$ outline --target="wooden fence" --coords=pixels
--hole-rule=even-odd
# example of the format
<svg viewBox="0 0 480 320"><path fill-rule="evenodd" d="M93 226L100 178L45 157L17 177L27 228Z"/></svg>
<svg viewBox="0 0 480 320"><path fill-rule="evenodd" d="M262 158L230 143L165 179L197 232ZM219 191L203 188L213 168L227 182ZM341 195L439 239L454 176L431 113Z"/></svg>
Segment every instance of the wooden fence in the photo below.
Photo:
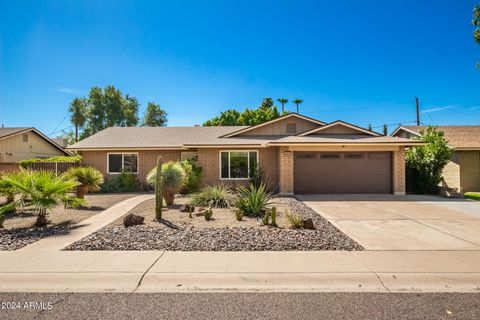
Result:
<svg viewBox="0 0 480 320"><path fill-rule="evenodd" d="M60 174L67 171L69 169L73 167L76 167L80 165L80 163L66 162L35 162L37 163L32 163L27 165L27 169L36 171L43 170L49 170L55 172L56 174Z"/></svg>

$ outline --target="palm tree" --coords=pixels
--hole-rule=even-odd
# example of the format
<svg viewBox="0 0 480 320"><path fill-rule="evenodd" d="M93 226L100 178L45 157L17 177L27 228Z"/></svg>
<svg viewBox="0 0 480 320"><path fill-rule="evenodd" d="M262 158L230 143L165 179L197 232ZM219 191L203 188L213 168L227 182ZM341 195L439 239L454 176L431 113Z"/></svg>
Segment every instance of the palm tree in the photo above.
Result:
<svg viewBox="0 0 480 320"><path fill-rule="evenodd" d="M296 100L295 98L292 102L296 105L296 110L297 108L296 112L299 113L299 106L302 102L303 104L303 100L298 98Z"/></svg>
<svg viewBox="0 0 480 320"><path fill-rule="evenodd" d="M280 98L276 100L280 103L281 103L282 107L282 113L283 113L285 109L284 110L284 106L287 102L288 104L288 99L284 98Z"/></svg>
<svg viewBox="0 0 480 320"><path fill-rule="evenodd" d="M16 188L21 195L21 198L0 208L0 213L19 207L31 208L37 215L36 226L41 227L47 225L47 216L50 210L60 204L62 204L67 208L73 208L86 204L84 200L74 197L71 193L74 188L80 184L80 183L70 178L66 175L56 175L51 171L32 171L26 173L22 179L5 178L5 180Z"/></svg>
<svg viewBox="0 0 480 320"><path fill-rule="evenodd" d="M75 98L71 103L69 109L69 113L70 111L71 115L70 119L73 125L75 125L75 142L78 142L79 130L79 128L83 127L85 125L86 119L86 115L87 103L85 99L83 98Z"/></svg>

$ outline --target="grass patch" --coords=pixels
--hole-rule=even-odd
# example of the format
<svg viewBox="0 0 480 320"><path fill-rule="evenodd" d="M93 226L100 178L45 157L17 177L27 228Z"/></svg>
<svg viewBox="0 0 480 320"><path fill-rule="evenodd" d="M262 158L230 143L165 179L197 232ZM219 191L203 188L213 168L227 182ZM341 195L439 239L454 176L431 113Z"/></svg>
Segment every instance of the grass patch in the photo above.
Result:
<svg viewBox="0 0 480 320"><path fill-rule="evenodd" d="M466 192L464 195L465 198L468 199L479 201L480 201L480 193L476 192Z"/></svg>

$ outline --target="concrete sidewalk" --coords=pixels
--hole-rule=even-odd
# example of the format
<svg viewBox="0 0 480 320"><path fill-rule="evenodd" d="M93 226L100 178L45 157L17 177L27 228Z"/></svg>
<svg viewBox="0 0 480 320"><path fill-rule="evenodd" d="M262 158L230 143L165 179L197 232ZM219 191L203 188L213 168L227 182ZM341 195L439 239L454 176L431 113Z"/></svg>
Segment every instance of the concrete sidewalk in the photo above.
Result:
<svg viewBox="0 0 480 320"><path fill-rule="evenodd" d="M337 251L281 252L174 252L152 251L26 251L0 252L0 291L5 292L165 292L218 291L356 292L480 292L480 251L359 251L355 252Z"/></svg>
<svg viewBox="0 0 480 320"><path fill-rule="evenodd" d="M145 194L126 199L99 213L77 224L71 229L67 235L56 235L44 238L22 248L16 251L57 251L63 249L74 242L78 241L104 227L122 216L139 204L155 196L151 194Z"/></svg>

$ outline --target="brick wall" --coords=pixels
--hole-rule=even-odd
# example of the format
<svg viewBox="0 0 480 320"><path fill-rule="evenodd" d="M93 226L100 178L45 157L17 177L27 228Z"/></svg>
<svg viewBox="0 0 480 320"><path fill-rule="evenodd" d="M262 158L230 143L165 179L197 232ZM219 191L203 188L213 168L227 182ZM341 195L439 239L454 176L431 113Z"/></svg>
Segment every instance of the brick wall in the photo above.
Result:
<svg viewBox="0 0 480 320"><path fill-rule="evenodd" d="M137 180L141 182L145 182L145 178L148 173L156 164L158 156L162 156L164 162L169 161L179 161L181 156L181 150L160 150L158 151L139 151L138 154L139 167L138 169ZM83 151L82 154L84 164L93 166L99 170L108 178L107 167L107 154L110 152L104 151ZM124 153L132 153L134 152L128 151L124 151ZM123 152L121 151L114 151L117 152Z"/></svg>
<svg viewBox="0 0 480 320"><path fill-rule="evenodd" d="M393 193L397 195L404 195L406 190L405 183L405 147L400 147L399 151L394 151L392 155L392 162L393 176L392 174Z"/></svg>
<svg viewBox="0 0 480 320"><path fill-rule="evenodd" d="M294 190L294 167L293 152L288 152L288 147L280 147L278 152L280 161L279 162L279 193L287 195L293 194Z"/></svg>
<svg viewBox="0 0 480 320"><path fill-rule="evenodd" d="M450 193L454 193L461 192L460 169L460 158L458 153L454 153L450 160L444 168L442 174L443 180L441 184L442 188L441 193L446 195L450 195Z"/></svg>
<svg viewBox="0 0 480 320"><path fill-rule="evenodd" d="M476 191L480 191L480 151L457 151L459 157L460 167L460 184L462 188L462 192Z"/></svg>
<svg viewBox="0 0 480 320"><path fill-rule="evenodd" d="M225 148L215 148L203 149L197 149L198 157L198 165L203 168L202 175L202 185L210 185L223 183L233 185L245 185L248 180L224 180L220 179L219 170L219 152L222 150L229 150ZM258 150L259 164L264 173L265 178L271 190L278 190L278 148L273 148L260 148L256 149L248 148L231 148L235 150ZM179 161L181 157L181 150L167 151L139 151L139 172L136 179L141 182L145 182L145 178L149 171L156 165L157 158L160 154L163 158L163 161ZM93 166L100 170L107 178L107 151L84 151L82 154L84 164ZM127 150L125 153L129 153Z"/></svg>

